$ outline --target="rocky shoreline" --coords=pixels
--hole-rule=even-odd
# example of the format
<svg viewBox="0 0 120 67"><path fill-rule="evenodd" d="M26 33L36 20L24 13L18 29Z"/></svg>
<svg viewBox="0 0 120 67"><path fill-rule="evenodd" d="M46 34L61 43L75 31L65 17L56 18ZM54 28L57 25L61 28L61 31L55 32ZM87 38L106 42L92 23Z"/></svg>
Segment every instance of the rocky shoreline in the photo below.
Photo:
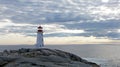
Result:
<svg viewBox="0 0 120 67"><path fill-rule="evenodd" d="M22 49L14 50L5 50L2 52L0 52L0 67L101 67L95 63L89 62L88 61L81 58L73 54L63 51L55 49L41 48L37 49L21 48Z"/></svg>

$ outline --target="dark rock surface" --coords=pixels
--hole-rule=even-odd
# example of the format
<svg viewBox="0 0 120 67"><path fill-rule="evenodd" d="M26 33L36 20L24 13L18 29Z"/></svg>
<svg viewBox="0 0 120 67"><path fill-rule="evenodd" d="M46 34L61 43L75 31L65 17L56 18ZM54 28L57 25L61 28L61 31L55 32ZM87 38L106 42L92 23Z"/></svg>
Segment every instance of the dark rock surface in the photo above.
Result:
<svg viewBox="0 0 120 67"><path fill-rule="evenodd" d="M23 49L16 50L12 50L8 51L6 50L0 53L0 67L100 67L96 64L91 62L89 62L73 54L59 50L55 49L42 48L36 49L27 49L21 48Z"/></svg>

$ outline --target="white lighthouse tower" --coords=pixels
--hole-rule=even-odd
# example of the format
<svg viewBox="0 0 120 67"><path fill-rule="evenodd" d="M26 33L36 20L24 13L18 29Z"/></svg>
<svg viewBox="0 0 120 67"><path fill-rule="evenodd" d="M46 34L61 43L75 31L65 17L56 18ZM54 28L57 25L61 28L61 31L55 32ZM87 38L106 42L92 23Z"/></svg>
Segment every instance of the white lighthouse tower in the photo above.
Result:
<svg viewBox="0 0 120 67"><path fill-rule="evenodd" d="M43 39L43 28L40 26L39 25L37 32L37 38L36 47L43 47L44 46Z"/></svg>

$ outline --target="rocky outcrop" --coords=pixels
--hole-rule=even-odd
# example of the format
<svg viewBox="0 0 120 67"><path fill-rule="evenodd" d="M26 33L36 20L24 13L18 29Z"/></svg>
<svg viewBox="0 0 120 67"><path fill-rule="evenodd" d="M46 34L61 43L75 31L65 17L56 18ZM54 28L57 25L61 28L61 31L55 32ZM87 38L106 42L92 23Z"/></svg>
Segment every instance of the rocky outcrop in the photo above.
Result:
<svg viewBox="0 0 120 67"><path fill-rule="evenodd" d="M11 50L9 51L5 50L5 51L0 53L0 67L100 67L96 64L91 62L89 62L73 54L59 50L55 49L42 48L38 49L22 49L24 48L17 50Z"/></svg>

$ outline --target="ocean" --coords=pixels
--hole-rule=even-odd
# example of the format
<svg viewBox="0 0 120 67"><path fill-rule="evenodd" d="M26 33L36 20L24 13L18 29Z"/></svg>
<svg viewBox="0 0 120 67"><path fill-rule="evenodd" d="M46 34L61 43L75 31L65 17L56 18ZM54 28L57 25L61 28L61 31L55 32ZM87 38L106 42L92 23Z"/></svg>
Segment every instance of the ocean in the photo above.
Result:
<svg viewBox="0 0 120 67"><path fill-rule="evenodd" d="M89 61L90 61L94 62L98 64L102 67L120 67L120 52L119 54L120 50L120 45L105 44L101 44L95 45L97 44L92 45L90 44L80 45L76 45L72 44L74 45L45 45L46 48L55 49L57 49L72 53L81 57ZM12 49L27 48L35 48L35 46L33 45L0 45L0 51L2 51L6 49L8 50Z"/></svg>

